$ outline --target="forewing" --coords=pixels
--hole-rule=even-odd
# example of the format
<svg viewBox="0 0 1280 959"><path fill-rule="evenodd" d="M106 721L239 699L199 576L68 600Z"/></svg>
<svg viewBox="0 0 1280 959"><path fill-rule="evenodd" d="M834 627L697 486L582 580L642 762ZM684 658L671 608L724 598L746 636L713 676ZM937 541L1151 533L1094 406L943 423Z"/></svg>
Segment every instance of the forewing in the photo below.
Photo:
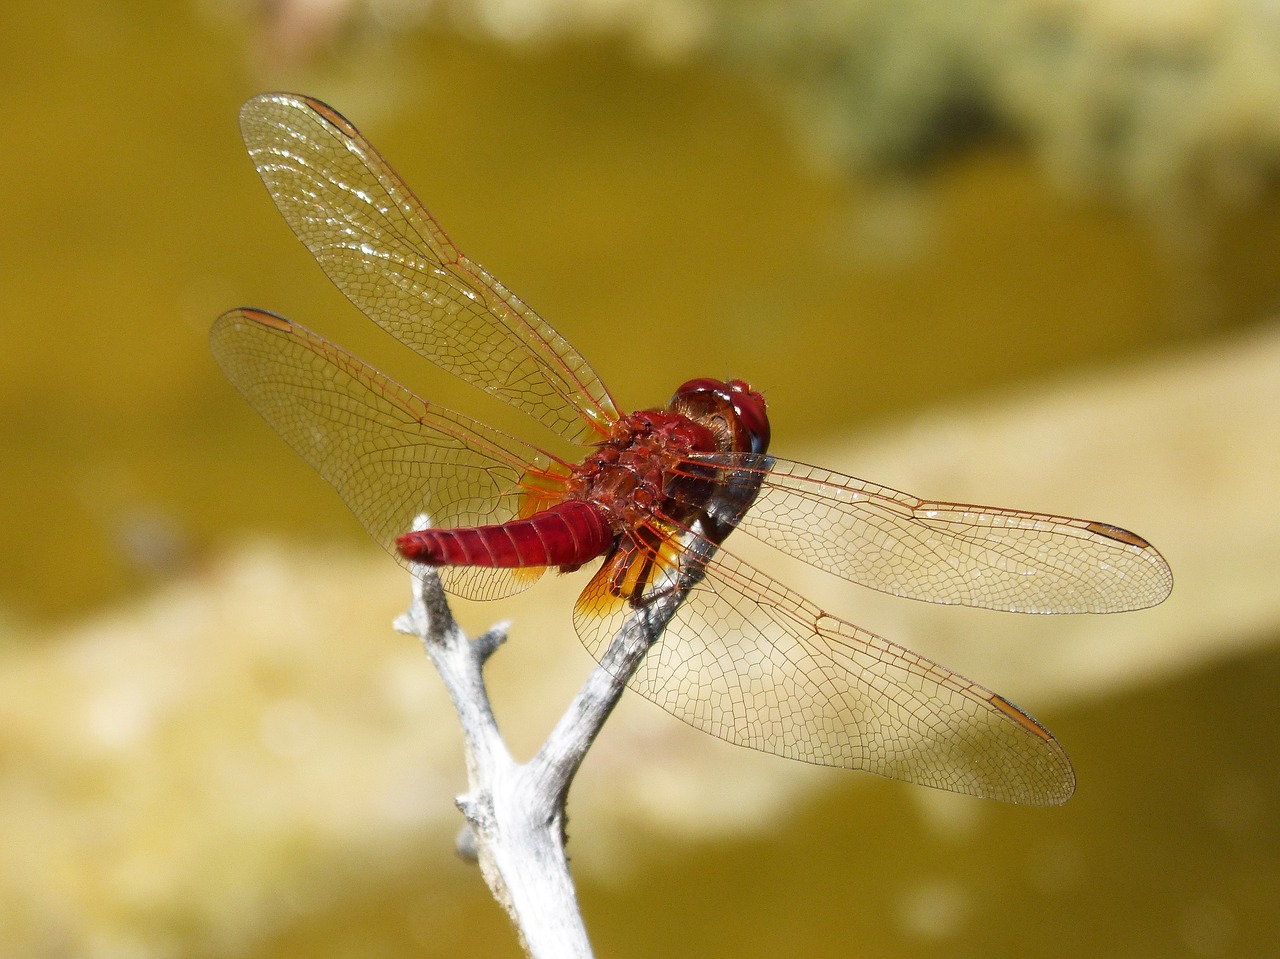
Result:
<svg viewBox="0 0 1280 959"><path fill-rule="evenodd" d="M1074 789L1074 773L1062 748L1047 730L1003 697L927 659L831 615L721 549L703 568L689 569L697 552L685 552L685 573L703 574L629 685L688 724L732 743L812 763L858 769L918 784L1017 803L1052 805L1067 801ZM599 571L581 597L574 615L578 633L598 660L633 607L612 593L610 583L624 580L617 569L645 559L643 549L631 555L621 551ZM679 575L668 567L647 586L645 596L673 587Z"/></svg>
<svg viewBox="0 0 1280 959"><path fill-rule="evenodd" d="M425 401L320 336L282 318L262 311L239 309L220 316L211 330L211 350L228 378L267 422L336 489L347 505L378 542L404 565L408 564L394 549L395 537L410 530L417 514L426 512L435 526L450 527L499 523L553 502L568 470L562 464L533 447L471 419ZM451 593L483 600L508 595L530 584L541 571L444 568L440 573Z"/></svg>
<svg viewBox="0 0 1280 959"><path fill-rule="evenodd" d="M739 529L787 554L850 581L895 595L938 603L1035 613L1110 612L1143 608L1160 603L1172 589L1171 569L1157 550L1134 533L1100 522L993 507L929 501L846 475L780 459L767 470L749 455L704 457L723 466L732 464L740 474L754 470L763 474L758 498L739 520Z"/></svg>
<svg viewBox="0 0 1280 959"><path fill-rule="evenodd" d="M605 387L581 355L552 328L489 273L459 251L396 173L350 122L321 101L289 94L266 94L247 101L239 114L242 134L251 157L282 215L332 280L373 321L428 360L503 399L572 441L602 437L619 414Z"/></svg>

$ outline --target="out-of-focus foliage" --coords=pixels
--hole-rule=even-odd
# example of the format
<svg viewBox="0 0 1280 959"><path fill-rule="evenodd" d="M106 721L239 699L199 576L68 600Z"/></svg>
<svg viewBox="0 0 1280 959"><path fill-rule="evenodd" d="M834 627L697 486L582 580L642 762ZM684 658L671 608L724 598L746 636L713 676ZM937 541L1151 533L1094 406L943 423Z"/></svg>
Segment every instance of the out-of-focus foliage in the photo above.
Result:
<svg viewBox="0 0 1280 959"><path fill-rule="evenodd" d="M693 61L730 64L754 77L792 120L814 162L837 169L912 173L956 150L997 139L1015 140L1035 153L1053 177L1072 188L1117 196L1169 227L1185 227L1207 210L1246 203L1275 185L1280 164L1280 7L1255 0L678 0L456 0L439 4L418 0L289 0L276 6L269 30L278 47L301 57L342 28L397 32L432 28L459 29L526 46L579 37L622 36L640 56L662 62Z"/></svg>
<svg viewBox="0 0 1280 959"><path fill-rule="evenodd" d="M821 158L855 168L908 169L940 158L949 150L998 137L1017 139L1038 155L1054 175L1077 186L1110 191L1159 217L1191 212L1202 204L1241 203L1275 185L1280 159L1280 12L1274 4L1235 0L954 0L791 0L754 4L746 14L730 2L721 14L732 27L718 41L778 92Z"/></svg>

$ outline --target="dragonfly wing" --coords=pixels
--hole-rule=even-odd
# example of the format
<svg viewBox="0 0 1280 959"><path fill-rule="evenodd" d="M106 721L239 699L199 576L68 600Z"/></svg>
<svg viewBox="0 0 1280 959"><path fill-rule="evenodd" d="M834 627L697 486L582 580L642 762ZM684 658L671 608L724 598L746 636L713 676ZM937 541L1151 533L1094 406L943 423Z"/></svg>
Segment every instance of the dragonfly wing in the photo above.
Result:
<svg viewBox="0 0 1280 959"><path fill-rule="evenodd" d="M741 472L762 472L759 496L739 521L739 528L772 547L850 581L892 594L931 602L1037 613L1110 612L1143 608L1160 603L1172 589L1172 573L1161 554L1141 537L1108 524L1061 516L982 506L929 501L850 476L786 460L755 461L751 456L705 456Z"/></svg>
<svg viewBox="0 0 1280 959"><path fill-rule="evenodd" d="M239 114L242 134L252 160L285 220L315 257L332 281L374 322L428 360L503 399L572 441L602 437L619 415L607 390L584 358L551 327L488 272L460 252L401 179L349 121L321 101L289 94L267 94L247 101Z"/></svg>
<svg viewBox="0 0 1280 959"><path fill-rule="evenodd" d="M929 660L829 614L737 558L708 546L683 554L684 574L698 581L630 682L633 689L689 724L732 743L807 762L851 768L937 788L1018 803L1049 805L1064 803L1074 791L1074 773L1063 749L1047 730L1003 697ZM674 585L678 577L657 552L633 547L607 560L580 598L574 622L589 651L599 660L633 606L616 595L615 584L635 582L626 572L653 560L662 571L648 577L640 601Z"/></svg>
<svg viewBox="0 0 1280 959"><path fill-rule="evenodd" d="M425 401L319 335L263 310L239 309L223 314L211 329L212 352L225 374L256 410L334 488L377 541L407 566L394 547L394 538L410 529L417 514L426 512L435 526L450 527L502 522L549 504L563 491L564 464L529 445L471 419ZM536 579L539 571L445 568L440 573L451 592L475 599L497 598L520 590Z"/></svg>

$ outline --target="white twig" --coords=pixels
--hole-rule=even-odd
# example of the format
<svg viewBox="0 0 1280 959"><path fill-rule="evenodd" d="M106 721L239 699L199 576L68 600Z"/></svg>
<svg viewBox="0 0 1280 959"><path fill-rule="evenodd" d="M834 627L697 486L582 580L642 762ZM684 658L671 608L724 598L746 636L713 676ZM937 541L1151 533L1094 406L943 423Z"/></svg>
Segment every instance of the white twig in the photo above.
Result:
<svg viewBox="0 0 1280 959"><path fill-rule="evenodd" d="M449 691L462 725L469 782L468 792L456 800L468 823L459 837L459 851L478 860L487 885L514 922L527 955L536 958L592 956L564 851L567 791L589 748L623 692L625 685L682 601L687 590L677 590L636 611L619 631L601 660L537 754L526 764L515 763L498 731L483 678L483 665L505 640L509 623L499 624L475 640L468 640L453 618L438 577L432 568L414 565L413 600L408 611L395 621L396 630L419 637Z"/></svg>

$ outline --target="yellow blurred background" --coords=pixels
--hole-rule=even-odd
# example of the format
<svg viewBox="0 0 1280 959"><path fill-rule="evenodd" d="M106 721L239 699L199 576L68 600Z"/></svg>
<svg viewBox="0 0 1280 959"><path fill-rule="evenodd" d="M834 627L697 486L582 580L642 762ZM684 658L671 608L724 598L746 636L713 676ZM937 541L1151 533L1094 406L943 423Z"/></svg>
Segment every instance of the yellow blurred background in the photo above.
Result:
<svg viewBox="0 0 1280 959"><path fill-rule="evenodd" d="M1175 597L1159 610L1102 619L984 618L867 602L841 611L1010 695L1052 727L1076 762L1080 792L1061 811L1003 807L744 753L694 735L643 704L626 703L587 764L571 805L571 847L588 926L600 955L1254 956L1280 953L1277 588L1274 425L1280 225L1280 19L1240 2L694 2L316 0L72 3L10 10L0 34L8 139L0 154L0 490L7 505L0 529L0 956L518 956L516 941L475 872L452 855L453 797L465 782L444 695L418 651L388 628L408 597L402 572L220 377L204 341L214 316L242 303L275 310L321 331L439 402L515 427L483 399L391 346L335 292L278 217L240 145L235 111L258 91L294 89L333 103L385 154L456 240L576 344L628 409L655 405L690 376L742 376L768 391L775 451L926 495L1085 515L1135 529L1164 549L1175 571ZM570 633L573 582L551 582L500 609L463 609L469 627L514 617L513 643L494 662L494 699L521 749L533 748L590 664Z"/></svg>

